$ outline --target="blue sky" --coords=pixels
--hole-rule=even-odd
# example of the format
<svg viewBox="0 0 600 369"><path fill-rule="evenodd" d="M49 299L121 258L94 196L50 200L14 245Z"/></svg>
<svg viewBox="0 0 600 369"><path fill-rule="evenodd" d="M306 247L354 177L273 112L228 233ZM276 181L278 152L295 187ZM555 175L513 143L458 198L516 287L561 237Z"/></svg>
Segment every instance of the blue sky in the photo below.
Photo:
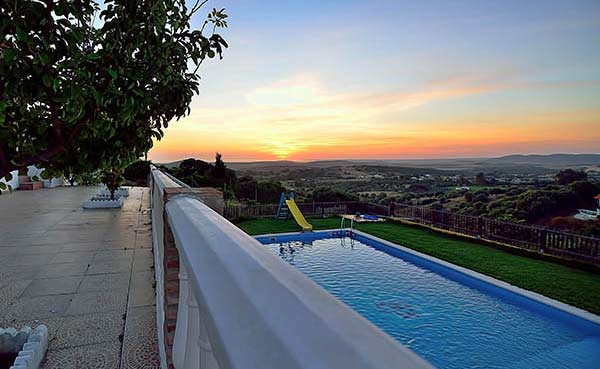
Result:
<svg viewBox="0 0 600 369"><path fill-rule="evenodd" d="M491 156L519 152L600 152L600 46L600 7L598 1L261 1L209 1L210 6L227 8L230 27L222 32L230 45L222 61L212 61L201 68L201 94L194 100L191 116L174 125L151 153L156 159L173 159L185 156L209 157L217 150L236 160L291 158L299 160L326 158L375 158ZM202 21L198 15L194 20L197 25Z"/></svg>

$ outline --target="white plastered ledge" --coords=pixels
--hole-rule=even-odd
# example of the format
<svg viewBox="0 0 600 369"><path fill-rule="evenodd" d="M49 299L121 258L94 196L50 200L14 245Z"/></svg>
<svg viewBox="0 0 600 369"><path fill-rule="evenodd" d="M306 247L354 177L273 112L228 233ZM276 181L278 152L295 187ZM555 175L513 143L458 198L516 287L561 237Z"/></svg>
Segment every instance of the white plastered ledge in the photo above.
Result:
<svg viewBox="0 0 600 369"><path fill-rule="evenodd" d="M267 250L259 243L198 200L183 196L174 198L167 203L166 209L179 253L180 261L187 269L192 290L205 316L208 333L219 368L259 369L306 369L310 368L337 369L433 369L431 365L334 297L303 274Z"/></svg>

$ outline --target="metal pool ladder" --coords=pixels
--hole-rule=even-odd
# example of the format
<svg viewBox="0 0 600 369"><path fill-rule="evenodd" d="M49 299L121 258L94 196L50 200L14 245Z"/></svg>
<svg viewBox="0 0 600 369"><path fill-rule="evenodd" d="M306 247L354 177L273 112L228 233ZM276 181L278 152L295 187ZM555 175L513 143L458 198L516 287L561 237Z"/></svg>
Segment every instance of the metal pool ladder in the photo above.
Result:
<svg viewBox="0 0 600 369"><path fill-rule="evenodd" d="M344 235L345 226L344 228L345 223L345 219L347 219L343 216L342 215L340 230L341 235L344 236ZM353 233L353 228L354 218L351 218L350 221L351 222L350 227L350 237Z"/></svg>

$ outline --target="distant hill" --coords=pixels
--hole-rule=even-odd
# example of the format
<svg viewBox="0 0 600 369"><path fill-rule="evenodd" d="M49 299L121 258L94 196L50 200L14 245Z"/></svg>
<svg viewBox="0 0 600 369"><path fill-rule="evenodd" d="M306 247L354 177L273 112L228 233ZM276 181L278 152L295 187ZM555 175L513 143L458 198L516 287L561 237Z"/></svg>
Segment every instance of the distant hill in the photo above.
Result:
<svg viewBox="0 0 600 369"><path fill-rule="evenodd" d="M494 158L467 158L445 159L371 160L356 160L352 159L342 160L325 160L304 162L284 160L274 161L234 162L226 162L228 168L242 172L265 172L286 170L319 169L323 168L367 166L417 168L450 171L478 172L476 171L491 172L538 173L546 172L550 173L562 168L579 168L591 166L600 166L600 154L560 154L538 155L523 155L517 154ZM161 164L169 167L177 167L181 161L176 161L171 163Z"/></svg>
<svg viewBox="0 0 600 369"><path fill-rule="evenodd" d="M548 155L511 155L498 158L493 158L485 160L483 163L495 165L539 165L551 168L576 167L594 165L600 165L600 154L550 154Z"/></svg>

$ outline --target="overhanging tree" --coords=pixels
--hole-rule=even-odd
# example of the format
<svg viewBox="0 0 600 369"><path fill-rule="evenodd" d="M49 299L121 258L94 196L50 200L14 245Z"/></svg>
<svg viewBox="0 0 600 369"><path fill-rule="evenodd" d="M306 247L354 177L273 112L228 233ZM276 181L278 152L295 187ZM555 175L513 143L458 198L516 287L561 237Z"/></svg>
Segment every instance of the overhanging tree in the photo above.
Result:
<svg viewBox="0 0 600 369"><path fill-rule="evenodd" d="M153 139L161 139L169 122L187 115L192 97L199 92L198 68L206 58L220 57L226 42L216 31L227 25L225 10L212 9L199 30L190 27L191 18L208 0L198 1L189 9L183 0L106 0L102 11L94 0L4 0L0 4L0 179L12 171L30 165L41 165L54 172L108 170L120 168L147 152L152 146Z"/></svg>

